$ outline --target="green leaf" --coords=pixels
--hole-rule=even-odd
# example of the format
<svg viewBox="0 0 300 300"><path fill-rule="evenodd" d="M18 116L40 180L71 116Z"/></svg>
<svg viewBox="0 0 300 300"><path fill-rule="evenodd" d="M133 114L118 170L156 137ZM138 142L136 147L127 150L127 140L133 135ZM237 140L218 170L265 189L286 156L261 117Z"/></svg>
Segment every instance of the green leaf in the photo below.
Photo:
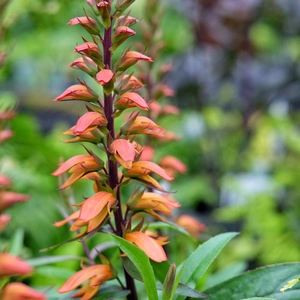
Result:
<svg viewBox="0 0 300 300"><path fill-rule="evenodd" d="M160 281L162 283L164 282L166 275L170 267L170 263L167 261L159 262L151 261L151 264L153 268L155 275L156 279Z"/></svg>
<svg viewBox="0 0 300 300"><path fill-rule="evenodd" d="M156 288L156 283L154 273L148 257L143 251L134 245L127 241L115 235L110 235L113 239L120 248L128 257L132 262L140 273L142 277L145 287L147 294L149 300L158 300L158 296Z"/></svg>
<svg viewBox="0 0 300 300"><path fill-rule="evenodd" d="M233 232L231 233L226 233L220 234L210 239L198 247L189 257L186 261L182 264L183 270L180 281L184 284L190 287L194 288L196 284L199 280L204 274L208 268L218 255L220 252L229 241L239 233ZM175 300L184 299L183 297L176 297Z"/></svg>
<svg viewBox="0 0 300 300"><path fill-rule="evenodd" d="M189 287L181 283L180 282L175 292L176 295L184 296L185 297L198 298L209 298L209 295L204 294Z"/></svg>
<svg viewBox="0 0 300 300"><path fill-rule="evenodd" d="M20 228L18 229L17 229L12 238L11 243L10 250L9 252L14 255L19 256L21 253L23 245L24 237L24 230Z"/></svg>
<svg viewBox="0 0 300 300"><path fill-rule="evenodd" d="M35 273L40 274L44 276L57 278L61 279L66 280L71 277L74 273L73 271L66 269L53 266L42 266L35 269Z"/></svg>
<svg viewBox="0 0 300 300"><path fill-rule="evenodd" d="M84 259L84 258L76 256L71 256L64 255L60 256L47 256L36 258L30 259L26 261L31 265L31 266L36 267L49 264L65 261L70 260L80 260Z"/></svg>
<svg viewBox="0 0 300 300"><path fill-rule="evenodd" d="M116 299L123 299L128 295L130 294L130 291L121 289L120 287L116 286L110 286L106 287L101 287L100 291L100 295L95 296L93 299L95 300L99 300Z"/></svg>
<svg viewBox="0 0 300 300"><path fill-rule="evenodd" d="M172 264L165 278L162 289L162 300L167 300L172 299L176 288L175 284L176 268L175 264Z"/></svg>
<svg viewBox="0 0 300 300"><path fill-rule="evenodd" d="M284 286L284 284L293 278L300 277L300 263L287 263L283 264L272 265L260 268L250 271L226 281L220 284L206 290L204 293L211 294L210 300L226 299L235 300L245 299L253 297L266 297L283 300L291 300L300 299L300 286L296 286L284 292L284 293L279 290Z"/></svg>

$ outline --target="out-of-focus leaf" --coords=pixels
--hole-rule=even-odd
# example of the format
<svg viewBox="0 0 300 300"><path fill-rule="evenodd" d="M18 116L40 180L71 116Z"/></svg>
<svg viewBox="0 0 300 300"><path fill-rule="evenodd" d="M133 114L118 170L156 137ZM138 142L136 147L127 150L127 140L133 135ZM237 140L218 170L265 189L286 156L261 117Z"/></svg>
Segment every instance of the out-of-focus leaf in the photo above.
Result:
<svg viewBox="0 0 300 300"><path fill-rule="evenodd" d="M67 279L71 277L74 273L73 271L67 269L51 266L42 266L35 269L35 273L37 273L47 277L52 277L66 280Z"/></svg>
<svg viewBox="0 0 300 300"><path fill-rule="evenodd" d="M214 300L225 299L236 300L245 299L253 297L266 297L283 300L291 300L300 299L300 287L296 286L282 293L280 289L284 284L286 282L292 278L299 277L300 275L300 263L288 263L282 264L272 265L256 269L245 273L206 290L205 293L212 295L209 299Z"/></svg>
<svg viewBox="0 0 300 300"><path fill-rule="evenodd" d="M185 235L190 237L191 235L183 228L175 224L170 223L158 222L154 222L156 223L152 223L147 227L151 230L152 229L167 229L174 230Z"/></svg>

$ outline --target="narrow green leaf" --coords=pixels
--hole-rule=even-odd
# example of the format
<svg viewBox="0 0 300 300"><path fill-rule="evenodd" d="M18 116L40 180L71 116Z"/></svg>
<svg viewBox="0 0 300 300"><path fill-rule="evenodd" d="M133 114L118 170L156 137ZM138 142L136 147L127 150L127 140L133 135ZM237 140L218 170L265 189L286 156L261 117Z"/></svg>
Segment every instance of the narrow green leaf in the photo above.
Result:
<svg viewBox="0 0 300 300"><path fill-rule="evenodd" d="M133 278L139 281L143 282L143 279L140 273L136 267L128 257L122 257L123 266L124 266L128 274Z"/></svg>
<svg viewBox="0 0 300 300"><path fill-rule="evenodd" d="M46 256L37 258L33 258L26 261L31 265L31 266L36 267L49 264L65 261L70 260L82 260L86 258L75 256L70 256L64 255L62 256Z"/></svg>
<svg viewBox="0 0 300 300"><path fill-rule="evenodd" d="M156 279L160 281L162 283L164 282L166 275L170 267L170 263L167 261L159 262L151 261L151 264L153 268Z"/></svg>
<svg viewBox="0 0 300 300"><path fill-rule="evenodd" d="M172 264L166 276L165 280L163 284L162 291L162 300L168 300L173 299L174 291L175 278L176 272L176 268L175 264Z"/></svg>
<svg viewBox="0 0 300 300"><path fill-rule="evenodd" d="M119 287L115 286L110 286L106 287L101 287L101 288L98 295L93 298L95 300L100 300L117 299L124 299L128 294L129 296L130 292L129 290L124 290Z"/></svg>
<svg viewBox="0 0 300 300"><path fill-rule="evenodd" d="M194 288L196 284L199 280L204 274L208 268L218 255L227 243L234 237L239 233L233 232L231 233L226 233L220 234L210 239L198 247L189 257L186 261L182 264L183 270L180 281L184 284L190 287ZM182 297L176 297L176 300L185 299Z"/></svg>
<svg viewBox="0 0 300 300"><path fill-rule="evenodd" d="M211 295L210 300L228 299L232 300L236 300L259 297L264 298L264 297L285 300L291 300L300 299L300 285L287 290L284 293L279 290L284 286L284 284L293 278L300 277L300 263L287 263L283 264L280 264L263 267L247 272L208 289L204 292Z"/></svg>
<svg viewBox="0 0 300 300"><path fill-rule="evenodd" d="M183 284L179 283L179 284L175 292L176 295L185 296L183 297L199 298L197 299L204 298L209 298L209 295L204 294L189 287Z"/></svg>
<svg viewBox="0 0 300 300"><path fill-rule="evenodd" d="M21 253L23 245L24 237L24 230L20 228L18 229L17 229L12 238L11 241L10 251L9 252L14 255L19 256Z"/></svg>
<svg viewBox="0 0 300 300"><path fill-rule="evenodd" d="M61 279L66 280L74 274L74 272L70 270L53 266L42 266L37 268L36 267L35 272L36 274L40 274L44 276L57 278Z"/></svg>
<svg viewBox="0 0 300 300"><path fill-rule="evenodd" d="M110 235L113 239L120 248L128 257L133 263L141 275L144 283L147 294L149 300L158 300L158 296L156 288L156 283L154 273L148 257L143 251L134 245L120 237L114 235Z"/></svg>

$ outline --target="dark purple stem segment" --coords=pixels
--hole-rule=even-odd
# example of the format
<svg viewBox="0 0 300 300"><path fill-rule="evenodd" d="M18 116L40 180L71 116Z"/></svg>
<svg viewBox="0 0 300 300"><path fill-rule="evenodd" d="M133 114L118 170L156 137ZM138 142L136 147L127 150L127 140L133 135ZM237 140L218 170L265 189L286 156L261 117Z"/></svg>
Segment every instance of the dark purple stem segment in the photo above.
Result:
<svg viewBox="0 0 300 300"><path fill-rule="evenodd" d="M107 128L109 132L107 140L108 143L115 138L115 134L113 112L113 94L108 95L104 94L104 109L105 115L107 119ZM110 50L112 43L112 27L110 26L109 28L105 29L104 33L103 46L103 55L105 67L111 69L112 67L112 54ZM108 162L109 184L112 189L114 189L118 186L119 182L118 177L118 168L117 163L111 160L111 154L107 151ZM117 208L114 212L116 227L117 235L123 238L123 232L122 225L124 225L124 220L123 220L121 204L120 191L117 187L117 197L118 203ZM138 300L134 280L124 269L126 282L126 288L132 292L127 297L128 300Z"/></svg>

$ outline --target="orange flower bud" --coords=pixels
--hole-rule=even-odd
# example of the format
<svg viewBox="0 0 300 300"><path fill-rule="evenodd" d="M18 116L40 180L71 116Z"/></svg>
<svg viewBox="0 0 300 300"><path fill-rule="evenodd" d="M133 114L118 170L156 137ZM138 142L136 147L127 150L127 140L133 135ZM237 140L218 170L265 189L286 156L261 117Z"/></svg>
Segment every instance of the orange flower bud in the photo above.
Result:
<svg viewBox="0 0 300 300"><path fill-rule="evenodd" d="M124 167L128 169L132 168L132 162L134 161L135 155L135 149L133 145L127 140L123 139L117 139L109 146L109 150L114 156L117 161Z"/></svg>
<svg viewBox="0 0 300 300"><path fill-rule="evenodd" d="M98 10L101 17L101 20L103 25L106 29L110 27L111 23L110 15L111 11L111 6L109 2L107 1L102 1L97 4L97 6Z"/></svg>
<svg viewBox="0 0 300 300"><path fill-rule="evenodd" d="M90 58L85 56L82 56L70 64L71 67L77 68L83 71L92 76L93 76L97 73L98 69L98 67L96 63Z"/></svg>
<svg viewBox="0 0 300 300"><path fill-rule="evenodd" d="M141 96L136 93L132 92L128 92L123 94L116 100L115 107L120 110L123 110L127 108L137 107L143 110L148 110L149 108L148 104L146 102Z"/></svg>
<svg viewBox="0 0 300 300"><path fill-rule="evenodd" d="M136 34L136 32L128 27L126 26L120 26L115 30L112 41L113 44L110 50L113 51L114 51L124 42L130 37Z"/></svg>
<svg viewBox="0 0 300 300"><path fill-rule="evenodd" d="M14 192L6 191L1 191L0 194L0 212L1 212L15 204L22 202L26 202L29 198L29 196L27 195Z"/></svg>
<svg viewBox="0 0 300 300"><path fill-rule="evenodd" d="M3 290L2 295L2 300L23 300L27 299L34 300L47 300L46 296L42 293L33 289L22 283L18 282L14 282L6 285Z"/></svg>
<svg viewBox="0 0 300 300"><path fill-rule="evenodd" d="M100 30L95 20L89 17L90 16L87 16L83 17L79 17L71 19L67 24L70 25L75 25L79 24L91 34L95 35L99 34Z"/></svg>
<svg viewBox="0 0 300 300"><path fill-rule="evenodd" d="M99 126L103 126L107 124L107 120L106 119L101 113L97 112L88 112L78 119L76 126L74 127L73 131L75 135L80 135L88 129L88 128L93 129L97 128Z"/></svg>
<svg viewBox="0 0 300 300"><path fill-rule="evenodd" d="M134 76L132 75L123 75L117 83L116 85L116 89L121 93L125 93L127 91L132 91L136 89L138 89L144 86L143 83Z"/></svg>
<svg viewBox="0 0 300 300"><path fill-rule="evenodd" d="M78 100L90 102L97 102L98 100L98 95L89 88L87 86L79 84L77 84L72 86L67 89L60 95L53 100L56 101L61 101Z"/></svg>
<svg viewBox="0 0 300 300"><path fill-rule="evenodd" d="M0 276L8 276L27 275L31 273L32 273L33 269L27 262L16 256L12 255L8 253L0 253Z"/></svg>
<svg viewBox="0 0 300 300"><path fill-rule="evenodd" d="M129 27L130 26L136 24L139 20L130 16L128 15L130 14L128 14L124 16L120 16L117 20L116 27L123 26Z"/></svg>
<svg viewBox="0 0 300 300"><path fill-rule="evenodd" d="M103 86L104 90L104 92L108 95L113 91L114 87L114 73L109 69L102 69L96 76L97 81Z"/></svg>
<svg viewBox="0 0 300 300"><path fill-rule="evenodd" d="M149 57L138 52L134 51L128 51L124 54L122 55L116 64L116 69L119 71L124 71L141 60L149 62L153 62L153 60Z"/></svg>
<svg viewBox="0 0 300 300"><path fill-rule="evenodd" d="M104 65L102 61L102 54L100 49L97 44L90 42L86 42L82 44L76 47L75 46L74 52L84 55L91 58L93 60L102 68L104 67Z"/></svg>

